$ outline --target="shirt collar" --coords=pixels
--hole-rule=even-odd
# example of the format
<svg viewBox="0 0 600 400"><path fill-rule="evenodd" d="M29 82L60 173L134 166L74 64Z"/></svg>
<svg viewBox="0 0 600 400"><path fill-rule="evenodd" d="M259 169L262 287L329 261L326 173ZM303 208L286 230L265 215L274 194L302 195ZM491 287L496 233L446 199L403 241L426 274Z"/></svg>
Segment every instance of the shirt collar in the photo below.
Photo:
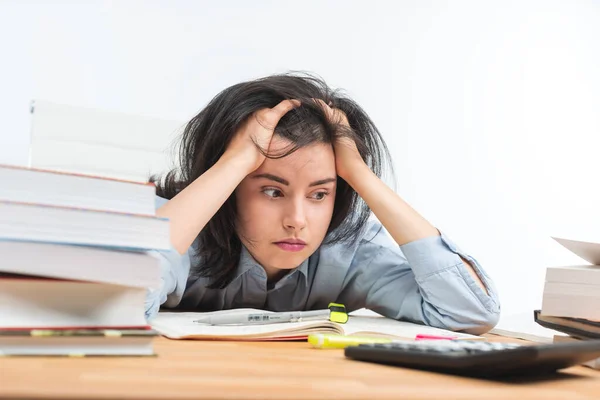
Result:
<svg viewBox="0 0 600 400"><path fill-rule="evenodd" d="M255 260L246 247L243 244L240 255L240 258L234 279L237 279L243 275L250 270L255 269L264 273L264 268ZM305 259L299 266L294 269L290 271L290 275L296 271L299 271L306 279L308 276L308 271L309 259Z"/></svg>

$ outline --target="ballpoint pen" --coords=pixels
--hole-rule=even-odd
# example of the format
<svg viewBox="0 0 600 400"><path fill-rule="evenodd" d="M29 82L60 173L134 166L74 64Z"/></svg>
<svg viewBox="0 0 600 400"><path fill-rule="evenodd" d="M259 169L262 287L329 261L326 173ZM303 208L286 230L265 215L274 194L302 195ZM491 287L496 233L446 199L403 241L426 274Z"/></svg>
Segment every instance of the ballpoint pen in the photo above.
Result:
<svg viewBox="0 0 600 400"><path fill-rule="evenodd" d="M329 320L331 311L327 308L326 310L304 311L278 312L256 312L220 315L209 315L200 317L192 322L212 325L238 325L261 324L268 324L288 322L298 322L316 320Z"/></svg>

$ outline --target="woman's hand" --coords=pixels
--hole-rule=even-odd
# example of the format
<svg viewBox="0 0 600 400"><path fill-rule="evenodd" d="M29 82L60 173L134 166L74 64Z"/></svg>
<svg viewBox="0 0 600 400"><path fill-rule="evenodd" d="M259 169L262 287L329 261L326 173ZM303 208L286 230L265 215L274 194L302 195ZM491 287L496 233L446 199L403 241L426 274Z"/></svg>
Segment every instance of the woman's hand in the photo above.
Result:
<svg viewBox="0 0 600 400"><path fill-rule="evenodd" d="M282 117L288 112L301 104L298 100L284 100L274 107L260 110L251 115L240 127L229 144L224 154L225 158L233 158L242 161L244 166L248 168L248 174L258 169L265 159L264 154L256 147L257 143L264 152L268 151L275 128Z"/></svg>
<svg viewBox="0 0 600 400"><path fill-rule="evenodd" d="M338 135L334 142L334 146L336 169L338 175L349 183L349 180L354 172L359 168L367 166L362 158L353 139L343 135ZM347 117L343 111L331 107L321 100L317 100L321 105L327 114L330 121L347 129L351 129Z"/></svg>

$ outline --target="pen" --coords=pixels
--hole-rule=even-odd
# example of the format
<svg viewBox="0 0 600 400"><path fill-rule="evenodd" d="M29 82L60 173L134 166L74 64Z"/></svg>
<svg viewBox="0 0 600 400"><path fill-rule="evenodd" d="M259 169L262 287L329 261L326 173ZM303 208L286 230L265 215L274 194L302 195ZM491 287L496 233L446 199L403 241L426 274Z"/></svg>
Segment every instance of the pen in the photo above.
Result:
<svg viewBox="0 0 600 400"><path fill-rule="evenodd" d="M330 334L312 334L308 336L308 341L313 347L323 349L342 349L351 346L358 346L359 344L382 343L391 343L393 340L389 338L373 337L366 337L350 336Z"/></svg>
<svg viewBox="0 0 600 400"><path fill-rule="evenodd" d="M283 312L258 312L218 315L206 316L200 317L192 322L211 325L249 325L268 324L288 322L298 322L314 320L330 320L330 309L325 310L305 311Z"/></svg>

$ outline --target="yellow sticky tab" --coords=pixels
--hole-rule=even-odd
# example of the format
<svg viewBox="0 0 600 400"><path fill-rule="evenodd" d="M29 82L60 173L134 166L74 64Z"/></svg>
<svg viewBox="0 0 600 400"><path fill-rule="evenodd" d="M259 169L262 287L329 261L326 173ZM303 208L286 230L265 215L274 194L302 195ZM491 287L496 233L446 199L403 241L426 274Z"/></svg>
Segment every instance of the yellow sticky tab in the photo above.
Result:
<svg viewBox="0 0 600 400"><path fill-rule="evenodd" d="M347 313L344 305L339 303L329 303L328 307L330 311L330 321L339 323L343 324L347 322L348 320L348 315Z"/></svg>

